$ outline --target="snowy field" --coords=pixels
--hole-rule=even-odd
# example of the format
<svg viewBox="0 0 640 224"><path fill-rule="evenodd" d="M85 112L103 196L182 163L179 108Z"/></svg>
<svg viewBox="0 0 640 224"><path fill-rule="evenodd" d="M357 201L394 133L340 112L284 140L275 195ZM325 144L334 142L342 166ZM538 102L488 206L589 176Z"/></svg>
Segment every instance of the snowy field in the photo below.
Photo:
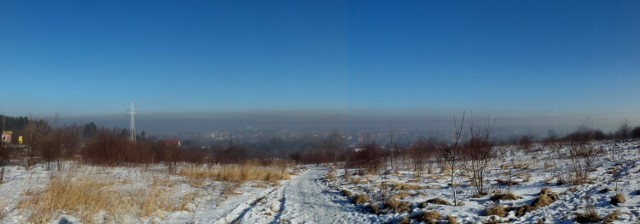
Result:
<svg viewBox="0 0 640 224"><path fill-rule="evenodd" d="M60 172L53 168L48 171L40 164L27 171L23 166L6 166L4 180L0 185L0 223L262 223L447 223L451 222L466 223L574 223L580 214L595 213L601 222L626 223L638 223L640 216L640 161L640 142L599 142L592 145L604 152L592 162L588 180L581 184L571 184L572 164L567 154L567 147L556 148L538 145L527 151L508 147L497 148L497 157L491 160L486 170L484 183L487 195L477 195L470 183L469 173L461 169L453 175L459 206L453 206L453 192L450 186L450 171L435 162L426 166L424 171L418 177L409 158L395 162L393 170L390 165L373 174L359 169L349 169L347 177L341 165L286 167L287 176L281 179L271 180L229 181L198 178L191 170L198 171L188 165L181 165L176 173L169 174L166 168L159 165L148 167L99 167L66 162ZM54 192L63 195L65 199L79 197L72 203L88 205L84 207L62 206L67 200L52 200ZM613 206L610 199L619 193L625 200ZM491 198L499 194L512 193L516 198ZM547 188L544 197L549 200L541 202L540 191ZM487 215L488 208L498 208L496 214ZM51 186L63 186L52 193ZM52 205L67 209L45 208ZM90 198L83 202L82 194Z"/></svg>

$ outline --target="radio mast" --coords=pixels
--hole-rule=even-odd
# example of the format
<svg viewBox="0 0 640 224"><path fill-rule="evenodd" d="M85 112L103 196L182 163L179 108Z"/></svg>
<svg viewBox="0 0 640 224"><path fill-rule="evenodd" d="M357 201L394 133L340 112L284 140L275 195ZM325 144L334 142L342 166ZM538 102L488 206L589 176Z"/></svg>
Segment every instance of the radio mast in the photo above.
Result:
<svg viewBox="0 0 640 224"><path fill-rule="evenodd" d="M136 113L134 110L134 102L132 102L130 108L130 110L128 114L130 115L130 124L129 135L130 133L129 139L130 141L135 142L136 140L135 121L135 117Z"/></svg>

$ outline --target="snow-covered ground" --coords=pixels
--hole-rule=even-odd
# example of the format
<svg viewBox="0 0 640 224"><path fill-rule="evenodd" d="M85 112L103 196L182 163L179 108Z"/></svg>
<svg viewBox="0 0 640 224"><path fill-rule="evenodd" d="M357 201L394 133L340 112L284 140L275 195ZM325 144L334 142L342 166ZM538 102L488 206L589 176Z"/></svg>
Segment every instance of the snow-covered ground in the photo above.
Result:
<svg viewBox="0 0 640 224"><path fill-rule="evenodd" d="M398 221L405 217L414 222L420 222L419 215L427 211L437 211L441 216L440 221L446 223L446 216L452 216L462 223L506 222L513 223L574 223L577 213L583 213L592 206L602 220L608 215L618 211L619 215L612 222L617 223L640 223L640 184L640 154L639 141L618 143L604 142L594 143L594 146L604 149L605 153L598 157L592 166L596 169L589 175L590 183L577 185L567 184L557 185L558 176L567 181L570 177L570 161L567 157L559 158L556 151L537 144L538 150L527 152L507 147L497 148L500 157L492 160L488 168L485 185L489 195L474 198L475 191L469 184L469 176L461 172L455 177L455 183L459 184L457 192L462 205L457 206L423 203L430 199L438 198L453 203L452 191L448 184L450 175L446 172L441 173L436 166L432 167L432 173L424 172L421 177L416 177L409 160L396 165L396 171L387 171L387 175L381 174L376 175L366 174L357 175L357 170L349 170L351 176L344 179L344 170L339 168L334 171L330 183L333 189L345 190L354 195L363 194L367 195L368 201L360 206L371 211L373 205L379 209L380 217ZM516 215L517 209L525 205L531 205L537 197L542 188L547 188L558 195L558 200L547 206L541 206L520 216ZM510 192L522 198L515 200L490 200L491 196L497 193L506 193L509 186L497 184L499 180L508 180L510 172L514 183ZM401 202L409 202L410 212L386 212L384 202L390 198L394 198ZM506 209L506 217L485 216L485 209L497 204ZM615 194L622 194L626 201L615 206L609 202ZM560 148L559 152L565 155L567 148Z"/></svg>
<svg viewBox="0 0 640 224"><path fill-rule="evenodd" d="M350 178L344 178L344 169L337 167L333 169L323 166L298 166L290 179L271 183L252 181L241 183L210 181L195 184L183 176L167 173L164 167L96 167L68 162L66 166L91 178L108 179L118 184L113 187L131 192L145 192L153 186L160 186L169 201L175 205L170 209L153 212L145 216L136 216L136 207L128 214L113 215L97 214L90 220L81 219L81 215L68 211L60 211L52 216L50 223L133 223L382 223L406 221L421 223L420 216L427 211L437 211L440 215L439 222L446 223L447 216L452 216L460 223L500 222L519 223L573 223L578 213L584 213L591 205L602 219L615 211L620 212L614 223L638 223L640 216L640 160L640 141L615 143L611 142L593 143L607 151L593 163L594 170L590 175L591 182L579 185L557 184L559 177L568 180L570 176L570 164L567 158L559 157L565 149L555 150L538 145L539 149L527 152L506 147L498 148L499 157L491 161L486 177L487 196L473 197L474 191L463 171L456 178L460 206L442 205L424 202L435 197L452 203L452 194L447 173L433 166L430 172L426 171L419 177L415 175L410 159L395 162L395 170L381 171L377 174L361 174L355 169L349 170ZM27 223L32 211L19 204L46 188L51 178L58 171L47 171L42 164L30 170L17 166L6 166L5 180L0 185L0 223ZM548 205L538 207L522 215L517 213L517 208L534 203L542 188L547 188L557 194L557 200ZM510 176L514 183L511 192L522 198L515 200L490 200L493 194L507 191L508 186L497 184ZM485 209L497 204L507 209L505 217L489 216L484 215ZM407 209L390 210L384 202L392 198L408 205ZM626 201L617 205L610 204L610 197L621 193ZM359 194L367 196L367 200L358 204L352 203L352 198ZM344 196L345 192L350 192L352 196ZM372 207L376 207L378 211L374 213Z"/></svg>

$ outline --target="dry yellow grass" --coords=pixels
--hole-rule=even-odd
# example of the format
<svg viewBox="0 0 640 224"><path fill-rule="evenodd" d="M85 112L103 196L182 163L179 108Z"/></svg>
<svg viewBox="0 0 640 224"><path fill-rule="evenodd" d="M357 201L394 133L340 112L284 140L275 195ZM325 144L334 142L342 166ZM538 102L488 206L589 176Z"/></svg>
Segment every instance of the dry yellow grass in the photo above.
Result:
<svg viewBox="0 0 640 224"><path fill-rule="evenodd" d="M620 193L617 193L616 195L610 198L610 203L615 206L616 206L621 203L624 203L625 201L624 195Z"/></svg>
<svg viewBox="0 0 640 224"><path fill-rule="evenodd" d="M178 175L186 177L189 181L197 186L201 185L202 181L210 179L211 180L233 182L238 182L240 183L248 181L262 181L274 183L280 180L289 179L289 174L285 168L273 166L262 166L250 164L246 164L244 165L229 165L213 168L191 168L181 169L178 173Z"/></svg>
<svg viewBox="0 0 640 224"><path fill-rule="evenodd" d="M495 204L485 209L484 214L486 216L491 216L495 215L501 217L502 217L506 216L506 212L505 208L499 205Z"/></svg>
<svg viewBox="0 0 640 224"><path fill-rule="evenodd" d="M418 190L423 189L423 187L418 185L414 185L402 183L394 182L390 182L389 185L391 185L393 188L393 190L399 190L397 191L404 190Z"/></svg>
<svg viewBox="0 0 640 224"><path fill-rule="evenodd" d="M399 192L392 196L393 199L404 199L410 197L410 194L404 191L400 191L402 192Z"/></svg>
<svg viewBox="0 0 640 224"><path fill-rule="evenodd" d="M360 194L356 195L353 199L352 197L352 203L357 204L355 205L367 203L368 202L368 198L366 194Z"/></svg>
<svg viewBox="0 0 640 224"><path fill-rule="evenodd" d="M159 212L166 212L175 211L174 203L171 199L171 189L161 185L161 181L155 181L151 186L126 189L120 186L125 182L103 177L96 177L89 173L82 173L77 170L71 170L53 174L48 185L41 191L34 191L30 194L23 194L23 198L17 208L32 211L27 222L34 223L48 223L60 213L64 212L77 217L86 223L93 223L95 215L102 214L104 221L121 222L121 218L133 215L138 217L163 216Z"/></svg>
<svg viewBox="0 0 640 224"><path fill-rule="evenodd" d="M433 223L437 223L441 216L441 214L436 211L427 211L420 214L419 219L419 220L429 224Z"/></svg>
<svg viewBox="0 0 640 224"><path fill-rule="evenodd" d="M200 195L196 193L188 193L184 195L183 196L180 203L177 207L176 210L180 211L184 211L193 212L191 208L188 207L189 203L191 203L195 201L195 199Z"/></svg>
<svg viewBox="0 0 640 224"><path fill-rule="evenodd" d="M5 214L4 213L5 207L7 206L3 200L4 199L0 199L0 220L2 220L3 219Z"/></svg>

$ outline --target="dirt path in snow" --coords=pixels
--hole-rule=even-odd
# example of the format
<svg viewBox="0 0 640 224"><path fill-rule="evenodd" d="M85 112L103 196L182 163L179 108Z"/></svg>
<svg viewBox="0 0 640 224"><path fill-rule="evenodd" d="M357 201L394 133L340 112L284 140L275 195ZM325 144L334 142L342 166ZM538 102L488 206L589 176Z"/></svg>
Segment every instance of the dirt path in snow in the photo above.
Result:
<svg viewBox="0 0 640 224"><path fill-rule="evenodd" d="M259 199L249 207L245 208L243 213L238 216L234 219L235 223L378 223L379 221L375 215L368 214L347 201L347 199L336 192L329 189L322 180L327 171L325 167L309 167L309 169L295 177L264 197Z"/></svg>

